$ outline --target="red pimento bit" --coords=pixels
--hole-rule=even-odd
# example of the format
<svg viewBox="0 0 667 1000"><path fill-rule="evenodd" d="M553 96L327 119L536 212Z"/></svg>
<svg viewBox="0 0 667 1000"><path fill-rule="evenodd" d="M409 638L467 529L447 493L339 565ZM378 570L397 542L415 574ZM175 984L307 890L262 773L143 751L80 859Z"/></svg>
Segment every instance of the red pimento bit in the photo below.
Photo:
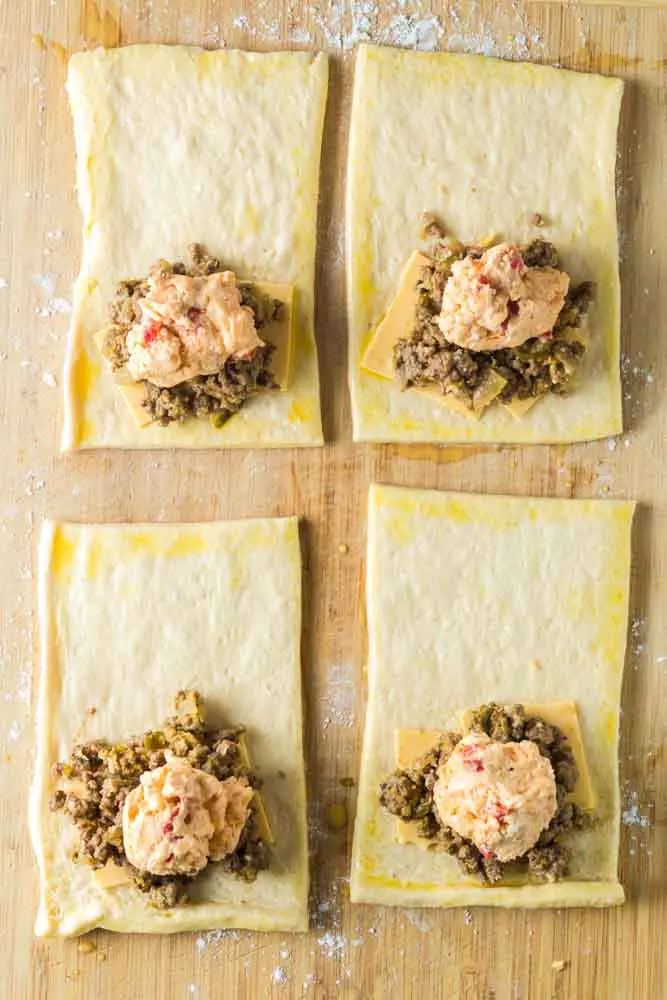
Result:
<svg viewBox="0 0 667 1000"><path fill-rule="evenodd" d="M477 757L473 757L472 755L477 753L479 746L478 744L466 744L463 748L464 762L465 766L474 771L479 773L484 771L484 766L481 760Z"/></svg>
<svg viewBox="0 0 667 1000"><path fill-rule="evenodd" d="M512 269L516 270L520 270L524 265L522 257L519 253L515 252L510 255L510 265Z"/></svg>
<svg viewBox="0 0 667 1000"><path fill-rule="evenodd" d="M488 285L490 284L490 280L489 279L486 275L482 274L481 274L478 279L480 284L484 285Z"/></svg>
<svg viewBox="0 0 667 1000"><path fill-rule="evenodd" d="M484 771L484 766L480 759L470 759L465 761L466 766L470 769L475 771L476 773L480 773Z"/></svg>
<svg viewBox="0 0 667 1000"><path fill-rule="evenodd" d="M172 833L174 828L173 821L178 815L178 807L171 810L170 820L165 823L163 827L163 834L167 835Z"/></svg>
<svg viewBox="0 0 667 1000"><path fill-rule="evenodd" d="M192 307L188 310L187 315L188 319L194 324L198 322L202 312L202 310L196 307Z"/></svg>
<svg viewBox="0 0 667 1000"><path fill-rule="evenodd" d="M495 807L495 819L500 820L504 818L509 814L509 810L501 803L497 803Z"/></svg>
<svg viewBox="0 0 667 1000"><path fill-rule="evenodd" d="M144 332L143 341L144 345L154 342L161 332L163 325L161 322L154 320L149 323Z"/></svg>

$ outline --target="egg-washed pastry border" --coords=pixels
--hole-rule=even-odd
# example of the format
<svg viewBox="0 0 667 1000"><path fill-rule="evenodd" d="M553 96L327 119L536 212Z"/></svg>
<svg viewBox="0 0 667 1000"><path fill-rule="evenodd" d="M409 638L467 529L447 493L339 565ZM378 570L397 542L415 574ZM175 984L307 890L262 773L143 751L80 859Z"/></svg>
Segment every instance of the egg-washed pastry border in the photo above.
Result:
<svg viewBox="0 0 667 1000"><path fill-rule="evenodd" d="M210 51L191 46L141 45L75 54L70 61L67 84L74 124L78 197L83 219L82 264L75 285L65 367L65 418L60 448L65 451L82 448L229 448L310 446L322 444L317 351L314 330L314 282L321 141L328 85L328 60L324 53ZM158 257L176 260L184 257L188 243L200 241L227 260L241 255L241 266L234 267L240 280L273 281L294 284L296 297L294 376L287 391L259 393L220 429L203 420L139 427L127 409L93 337L107 324L106 309L118 281L143 275ZM160 224L149 224L160 204L146 203L147 218L125 224L116 200L120 183L141 189L135 178L142 164L118 165L113 140L119 114L151 96L158 80L191 92L199 123L220 155L224 125L215 116L205 117L206 88L214 85L255 116L256 151L267 149L266 159L246 172L288 199L290 192L296 202L280 236L291 245L288 274L275 264L284 247L266 256L255 204L220 217L221 226L211 228L211 239L195 228L201 196L193 187L193 212L183 210L187 182L179 184L179 216L167 212ZM274 134L275 101L282 101L283 115L290 113L293 145L278 162L270 152ZM137 230L154 234L143 256L137 257ZM203 147L201 142L188 148L194 168ZM178 168L184 177L195 174L179 156ZM141 136L145 142L159 141L161 133Z"/></svg>
<svg viewBox="0 0 667 1000"><path fill-rule="evenodd" d="M352 859L351 901L390 905L449 907L479 905L514 907L605 906L623 903L624 893L617 876L621 797L618 786L618 726L627 630L631 556L631 533L635 504L623 501L543 499L455 493L376 485L370 488L365 616L368 624L368 693ZM459 713L485 701L550 702L558 697L576 701L594 780L605 786L598 805L601 828L586 848L594 860L601 851L599 879L575 875L561 882L500 887L480 885L460 872L454 860L415 845L397 845L395 818L380 809L379 784L395 767L395 737L398 729L456 729ZM552 626L563 632L563 653L581 640L598 649L594 678L604 683L605 695L587 690L579 663L566 686L552 656L546 664L528 661L512 668L511 685L495 666L494 650L478 621L474 662L460 662L453 676L449 653L433 646L440 634L435 627L430 641L425 622L438 613L435 604L424 612L421 631L404 636L405 614L400 603L408 592L423 597L433 585L433 565L426 570L415 564L415 552L440 552L440 590L450 594L461 579L447 578L453 545L458 540L471 539L476 524L483 529L475 544L478 557L483 561L494 536L509 531L508 544L516 537L527 565L546 559L565 572L576 570L580 550L570 556L557 547L570 522L569 544L579 536L589 557L595 544L605 541L597 559L607 568L603 579L589 579L591 606L578 627L575 614L556 603ZM497 595L500 606L508 596L511 613L520 614L517 604L525 595L528 579L519 582L516 572L511 574L510 594ZM531 552L528 538L544 537L550 523L555 544ZM473 588L484 581L484 569L463 580L474 606ZM522 610L539 614L542 588ZM591 697L596 697L600 706L590 715ZM534 631L543 632L546 619L541 618ZM582 564L579 585L589 578ZM419 658L420 673L414 674L414 656ZM491 596L486 601L487 610L495 606ZM590 704L581 705L584 691ZM458 705L457 698L474 702ZM487 545L479 548L481 534ZM416 538L421 548L411 548Z"/></svg>
<svg viewBox="0 0 667 1000"><path fill-rule="evenodd" d="M348 369L355 442L433 442L551 443L585 441L622 432L620 364L620 293L615 188L616 139L623 83L617 79L527 63L515 63L482 56L412 52L368 45L358 48L349 143L347 193L347 285L349 336ZM523 244L536 235L528 219L539 210L550 223L541 232L563 255L564 266L575 281L594 280L598 299L591 315L591 345L584 362L580 387L568 397L550 395L519 420L503 407L491 406L477 423L423 396L362 370L360 364L375 329L396 292L401 271L418 244L418 220L421 212L437 212L456 238L469 242L494 233ZM445 145L459 132L473 142L472 125L486 139L490 127L486 117L492 94L499 96L494 102L494 129L503 120L504 149L521 148L524 132L540 117L549 122L548 131L530 148L536 150L535 173L518 181L513 172L513 193L499 198L498 186L516 161L494 162L492 177L484 175L484 149L477 144L467 160L460 149L449 153ZM568 174L569 205L564 204L554 163L562 162L563 145L578 159L577 181ZM470 106L459 111L459 102L479 90L483 94L478 115ZM436 110L445 116L450 128L434 129L430 118ZM513 98L516 92L524 100L532 98L530 117ZM421 95L417 106L404 95Z"/></svg>
<svg viewBox="0 0 667 1000"><path fill-rule="evenodd" d="M40 540L38 579L40 647L36 766L30 797L29 826L39 871L40 900L35 929L37 935L75 936L97 927L124 932L158 933L225 928L303 932L307 928L308 866L305 772L302 740L301 647L301 565L298 519L288 517L182 524L81 524L44 521ZM122 739L145 731L172 714L174 693L195 684L205 700L231 724L247 723L248 753L263 778L262 797L273 833L273 862L250 884L210 867L205 876L217 897L163 910L149 905L141 892L125 884L105 888L96 881L92 870L70 858L76 843L76 829L64 814L51 812L47 803L54 786L50 767L70 753L72 743L91 738ZM200 615L181 615L173 629L173 603L159 608L157 599L164 589L183 597L199 598ZM122 628L113 612L116 600L124 604ZM217 630L205 625L215 611ZM157 629L146 624L157 619Z"/></svg>

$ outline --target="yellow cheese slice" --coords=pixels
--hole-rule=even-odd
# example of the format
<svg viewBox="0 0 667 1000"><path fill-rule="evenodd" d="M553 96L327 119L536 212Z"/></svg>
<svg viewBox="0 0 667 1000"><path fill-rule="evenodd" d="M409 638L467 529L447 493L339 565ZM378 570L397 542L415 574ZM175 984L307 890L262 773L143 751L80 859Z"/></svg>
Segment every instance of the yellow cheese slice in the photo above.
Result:
<svg viewBox="0 0 667 1000"><path fill-rule="evenodd" d="M515 419L520 419L539 401L540 397L529 397L524 399L516 398L501 404Z"/></svg>
<svg viewBox="0 0 667 1000"><path fill-rule="evenodd" d="M413 328L418 296L416 288L421 268L431 262L431 258L416 250L407 261L400 278L398 291L386 314L378 324L361 361L361 367L368 372L389 380L394 379L393 350L397 341L409 335ZM413 387L406 391L415 392L433 399L451 411L473 420L479 420L484 411L502 391L507 382L498 373L490 371L486 383L475 393L472 409L462 399L451 393L443 393L437 386Z"/></svg>
<svg viewBox="0 0 667 1000"><path fill-rule="evenodd" d="M266 812L262 797L258 791L254 792L254 801L256 808L256 814L259 836L267 844L272 844L275 842ZM241 735L239 742L240 757L243 765L249 768L251 767L250 759L244 735Z"/></svg>
<svg viewBox="0 0 667 1000"><path fill-rule="evenodd" d="M275 349L272 356L270 367L280 391L288 390L291 381L294 355L295 290L293 285L275 283L238 281L240 287L251 285L259 294L279 300L283 303L280 318L265 325L260 332L263 340L274 345ZM142 404L144 399L144 384L135 381L129 375L118 372L113 374L113 378L123 397L137 426L141 428L146 427L154 422ZM101 352L107 332L107 327L94 335L95 343Z"/></svg>
<svg viewBox="0 0 667 1000"><path fill-rule="evenodd" d="M597 806L597 797L593 788L580 729L576 704L572 702L553 702L538 704L524 704L527 715L538 716L551 725L557 726L568 739L579 773L577 784L569 797L570 801L591 812ZM441 734L439 730L413 729L402 729L395 732L395 756L397 767L405 769L434 746ZM401 844L413 843L425 848L432 846L432 841L418 836L416 823L396 819L396 841ZM462 712L461 719L463 729L467 728L470 712Z"/></svg>
<svg viewBox="0 0 667 1000"><path fill-rule="evenodd" d="M94 876L95 880L100 887L108 890L123 886L132 884L132 880L126 868L109 860L103 868L94 870Z"/></svg>

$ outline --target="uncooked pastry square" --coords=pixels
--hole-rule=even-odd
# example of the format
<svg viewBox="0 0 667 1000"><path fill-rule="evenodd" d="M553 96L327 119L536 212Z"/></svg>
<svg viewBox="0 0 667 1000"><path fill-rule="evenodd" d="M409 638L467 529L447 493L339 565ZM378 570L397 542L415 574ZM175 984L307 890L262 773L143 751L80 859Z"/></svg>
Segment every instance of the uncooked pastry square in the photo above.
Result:
<svg viewBox="0 0 667 1000"><path fill-rule="evenodd" d="M619 361L619 283L615 187L616 139L622 84L618 79L467 55L417 53L364 45L357 56L348 170L347 245L350 384L355 441L418 441L563 442L592 439L622 431ZM519 420L496 404L476 423L413 391L402 392L394 383L359 369L374 327L395 295L403 266L417 245L420 214L428 210L439 214L454 237L468 243L492 234L522 243L539 235L555 243L574 282L594 280L598 294L590 316L590 344L582 370L581 385L569 397L548 396ZM531 216L538 211L547 223L540 230L531 225Z"/></svg>
<svg viewBox="0 0 667 1000"><path fill-rule="evenodd" d="M307 845L300 672L301 573L297 519L291 518L169 526L45 524L41 538L39 565L39 599L41 654L36 773L31 796L31 832L40 872L40 898L36 934L75 935L99 926L118 931L162 933L209 928L239 927L261 930L305 930L307 923ZM193 902L164 911L147 904L145 895L129 885L104 890L88 867L71 861L77 831L67 817L48 809L52 764L69 756L73 742L97 737L117 741L160 725L173 711L176 691L192 687L202 692L209 721L219 724L246 724L248 752L264 781L262 795L275 841L270 868L249 884L210 865L193 886Z"/></svg>
<svg viewBox="0 0 667 1000"><path fill-rule="evenodd" d="M368 701L352 862L351 896L354 901L397 905L529 907L611 905L624 900L617 874L620 814L617 759L619 708L627 625L631 524L634 506L631 502L534 499L444 493L376 486L370 491L367 565ZM395 768L396 730L459 728L459 712L493 700L501 703L575 701L591 779L598 802L594 828L574 835L570 878L556 883L485 887L464 874L455 860L443 853L395 842L396 820L379 807L379 782Z"/></svg>
<svg viewBox="0 0 667 1000"><path fill-rule="evenodd" d="M77 183L84 224L81 270L76 282L66 367L63 448L121 448L279 446L322 444L314 318L314 275L320 147L327 88L326 56L289 52L267 54L205 50L183 46L139 45L77 54L71 59L67 85L73 114L77 156ZM296 353L293 380L287 392L261 393L219 430L201 419L178 425L137 427L93 341L94 333L106 325L108 303L120 279L142 276L156 259L182 260L191 242L201 242L243 279L294 284L297 297Z"/></svg>

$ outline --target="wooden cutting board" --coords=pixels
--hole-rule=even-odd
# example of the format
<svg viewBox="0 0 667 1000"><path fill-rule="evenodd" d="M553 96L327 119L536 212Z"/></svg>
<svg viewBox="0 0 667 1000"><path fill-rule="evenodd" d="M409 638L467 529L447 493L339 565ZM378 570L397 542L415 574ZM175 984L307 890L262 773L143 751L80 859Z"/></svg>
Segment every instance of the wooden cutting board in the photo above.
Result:
<svg viewBox="0 0 667 1000"><path fill-rule="evenodd" d="M657 4L640 8L510 2L413 9L411 3L333 3L125 0L104 6L88 0L5 1L0 7L0 394L4 447L0 467L0 857L4 871L0 926L0 996L18 1000L287 997L396 998L656 1000L666 997L667 784L665 755L667 700L667 499L664 465L667 422L667 282L664 229L667 192L667 13ZM35 540L42 516L90 520L191 520L290 513L305 518L305 699L312 841L312 929L307 936L261 935L239 932L157 939L94 933L84 941L35 941L32 932L37 886L25 819L27 787L32 766ZM631 631L623 699L621 775L624 806L621 871L629 902L616 911L513 912L400 910L349 906L347 886L355 792L364 708L364 630L362 596L366 490L371 481L444 488L579 497L634 497L641 502L635 530ZM618 169L622 248L624 384L627 432L617 440L575 447L453 448L352 445L347 388L343 261L344 162L355 44L362 40L472 51L618 74L626 80ZM68 54L85 46L150 41L177 42L250 48L327 48L332 57L320 217L318 325L327 447L318 451L58 455L62 362L72 280L78 265L80 217L75 203L73 142L63 87Z"/></svg>

